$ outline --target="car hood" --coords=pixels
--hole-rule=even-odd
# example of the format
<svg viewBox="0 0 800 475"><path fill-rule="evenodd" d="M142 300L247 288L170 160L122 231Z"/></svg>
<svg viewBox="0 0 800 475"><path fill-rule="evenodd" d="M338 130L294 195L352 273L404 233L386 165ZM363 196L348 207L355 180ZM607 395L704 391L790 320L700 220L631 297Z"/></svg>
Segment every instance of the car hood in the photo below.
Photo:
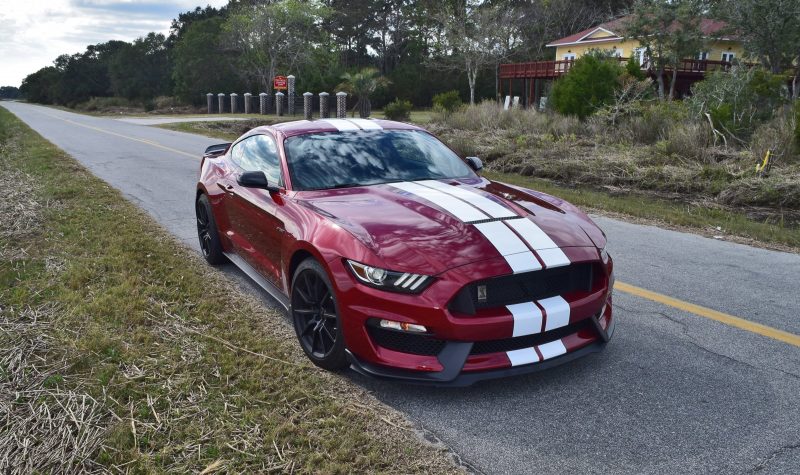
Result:
<svg viewBox="0 0 800 475"><path fill-rule="evenodd" d="M414 182L409 193L406 183L377 185L336 190L304 192L300 202L318 214L333 221L354 236L381 261L372 263L398 271L435 274L463 265L504 255L502 251L475 226L485 222L499 221L488 215L485 220L464 222L453 211L454 201L437 202L435 194L417 193L415 184L432 182ZM499 205L510 219L530 219L547 234L557 247L604 247L605 239L602 233L586 215L567 203L547 195L483 179L445 180L437 182L447 186L472 188L459 190L461 196L466 191ZM470 204L462 199L455 197L469 208Z"/></svg>

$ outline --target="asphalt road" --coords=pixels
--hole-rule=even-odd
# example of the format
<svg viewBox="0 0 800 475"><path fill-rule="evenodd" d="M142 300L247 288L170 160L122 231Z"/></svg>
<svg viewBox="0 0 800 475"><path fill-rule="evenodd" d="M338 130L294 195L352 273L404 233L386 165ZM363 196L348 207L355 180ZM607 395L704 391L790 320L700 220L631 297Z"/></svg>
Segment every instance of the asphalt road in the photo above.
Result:
<svg viewBox="0 0 800 475"><path fill-rule="evenodd" d="M479 384L467 389L437 389L378 382L349 373L345 376L374 391L381 400L398 409L453 450L476 471L490 473L800 473L800 347L618 291L615 295L616 333L606 351L540 374ZM609 236L609 249L615 261L618 280L794 334L800 334L800 256L766 250L600 217L595 219ZM3 102L8 109L145 210L184 243L196 249L192 201L200 153L205 147L219 140L25 104ZM229 275L245 282L234 270Z"/></svg>

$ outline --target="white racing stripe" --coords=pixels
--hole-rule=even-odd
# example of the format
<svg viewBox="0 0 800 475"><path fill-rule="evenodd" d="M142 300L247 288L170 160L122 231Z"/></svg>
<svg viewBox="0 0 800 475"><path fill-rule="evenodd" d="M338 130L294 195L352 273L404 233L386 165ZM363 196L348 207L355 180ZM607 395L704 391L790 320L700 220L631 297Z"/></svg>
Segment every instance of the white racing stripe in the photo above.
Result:
<svg viewBox="0 0 800 475"><path fill-rule="evenodd" d="M537 347L539 351L542 355L543 360L546 360L565 354L567 351L561 339L559 339L554 341L540 345Z"/></svg>
<svg viewBox="0 0 800 475"><path fill-rule="evenodd" d="M384 130L381 126L372 120L351 118L352 119L346 119L350 122L356 125L365 130Z"/></svg>
<svg viewBox="0 0 800 475"><path fill-rule="evenodd" d="M565 266L570 264L570 261L564 253L544 231L532 221L527 219L506 220L505 223L515 230L537 253L541 258L547 268Z"/></svg>
<svg viewBox="0 0 800 475"><path fill-rule="evenodd" d="M362 129L355 124L347 120L343 119L324 119L324 122L328 123L339 131L357 131Z"/></svg>
<svg viewBox="0 0 800 475"><path fill-rule="evenodd" d="M516 366L533 363L539 362L540 360L538 355L533 347L527 348L505 352L510 361L512 366Z"/></svg>
<svg viewBox="0 0 800 475"><path fill-rule="evenodd" d="M501 205L479 194L469 186L459 186L451 185L435 180L427 180L415 182L428 187L433 188L461 199L467 202L481 210L493 218L510 218L519 216L516 213Z"/></svg>
<svg viewBox="0 0 800 475"><path fill-rule="evenodd" d="M542 328L543 316L541 309L535 304L531 302L505 306L513 316L513 337L515 337L540 333Z"/></svg>
<svg viewBox="0 0 800 475"><path fill-rule="evenodd" d="M410 182L389 183L390 187L391 186L425 199L440 207L463 222L479 221L488 219L487 215L465 202L445 193Z"/></svg>
<svg viewBox="0 0 800 475"><path fill-rule="evenodd" d="M537 301L537 303L544 309L546 318L545 331L549 331L555 329L560 328L569 324L570 312L570 307L568 302L561 296L557 296Z"/></svg>
<svg viewBox="0 0 800 475"><path fill-rule="evenodd" d="M515 273L540 270L541 266L538 260L519 237L510 230L503 222L497 221L473 224L490 242L505 259Z"/></svg>

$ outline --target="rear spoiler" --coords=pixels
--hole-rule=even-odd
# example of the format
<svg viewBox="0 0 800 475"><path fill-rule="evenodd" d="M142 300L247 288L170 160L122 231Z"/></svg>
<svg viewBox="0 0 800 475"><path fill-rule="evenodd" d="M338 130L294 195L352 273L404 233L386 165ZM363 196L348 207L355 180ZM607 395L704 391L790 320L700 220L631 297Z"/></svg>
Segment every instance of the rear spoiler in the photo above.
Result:
<svg viewBox="0 0 800 475"><path fill-rule="evenodd" d="M217 157L224 154L228 149L232 143L223 143L219 144L212 145L206 148L204 153L204 157Z"/></svg>

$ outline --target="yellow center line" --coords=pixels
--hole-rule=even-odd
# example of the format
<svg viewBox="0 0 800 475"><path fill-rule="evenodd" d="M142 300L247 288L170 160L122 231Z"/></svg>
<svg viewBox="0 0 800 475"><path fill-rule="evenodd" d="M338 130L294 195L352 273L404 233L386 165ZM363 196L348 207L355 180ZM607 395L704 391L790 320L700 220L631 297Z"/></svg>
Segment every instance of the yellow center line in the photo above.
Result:
<svg viewBox="0 0 800 475"><path fill-rule="evenodd" d="M46 115L59 120L82 127L122 138L142 143L188 157L198 160L199 156L195 155L154 142L149 140L133 137L92 126L80 123L72 120L59 117L55 115L42 112Z"/></svg>
<svg viewBox="0 0 800 475"><path fill-rule="evenodd" d="M614 287L615 291L619 291L656 302L687 312L763 336L784 342L800 348L800 336L795 334L757 323L698 305L687 302L629 284L617 281Z"/></svg>

